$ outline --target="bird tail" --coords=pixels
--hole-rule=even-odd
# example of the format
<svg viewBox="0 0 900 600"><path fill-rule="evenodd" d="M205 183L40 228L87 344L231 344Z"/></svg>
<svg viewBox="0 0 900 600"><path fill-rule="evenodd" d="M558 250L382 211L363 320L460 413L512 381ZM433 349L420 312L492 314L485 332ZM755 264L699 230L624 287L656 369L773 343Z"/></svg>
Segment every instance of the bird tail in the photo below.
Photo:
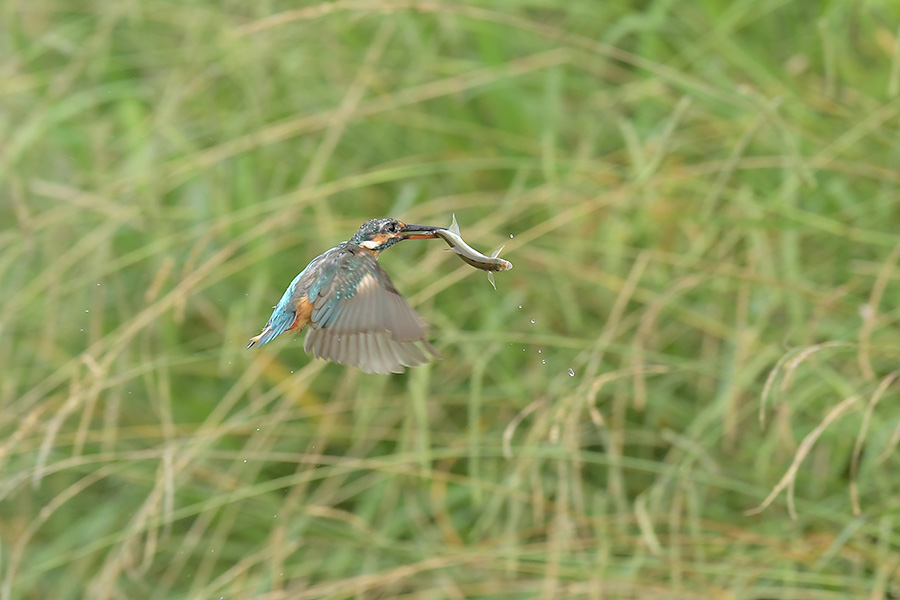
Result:
<svg viewBox="0 0 900 600"><path fill-rule="evenodd" d="M250 338L249 344L247 345L246 349L252 348L255 344L259 343L260 346L263 345L270 340L273 336L268 335L272 332L271 328L267 326L259 335Z"/></svg>
<svg viewBox="0 0 900 600"><path fill-rule="evenodd" d="M264 345L279 335L297 326L298 317L295 313L277 309L260 334L251 338L247 347L248 350L257 344L260 346Z"/></svg>

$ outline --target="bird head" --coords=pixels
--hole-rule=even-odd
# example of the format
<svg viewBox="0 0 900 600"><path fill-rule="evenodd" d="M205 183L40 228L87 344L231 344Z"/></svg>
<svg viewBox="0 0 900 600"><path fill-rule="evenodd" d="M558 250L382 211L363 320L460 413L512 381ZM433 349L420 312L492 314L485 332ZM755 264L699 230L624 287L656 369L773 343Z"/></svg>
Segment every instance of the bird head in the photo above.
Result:
<svg viewBox="0 0 900 600"><path fill-rule="evenodd" d="M437 237L434 231L444 228L431 226L407 224L393 218L383 218L366 221L349 241L375 252L380 252L405 239L428 239Z"/></svg>

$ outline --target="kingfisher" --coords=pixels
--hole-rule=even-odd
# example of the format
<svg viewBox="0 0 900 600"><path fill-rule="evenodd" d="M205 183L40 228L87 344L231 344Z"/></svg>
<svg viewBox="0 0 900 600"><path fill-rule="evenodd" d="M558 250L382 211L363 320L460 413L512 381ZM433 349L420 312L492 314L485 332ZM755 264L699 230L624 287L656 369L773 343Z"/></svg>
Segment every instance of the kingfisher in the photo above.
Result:
<svg viewBox="0 0 900 600"><path fill-rule="evenodd" d="M381 252L404 240L436 238L441 227L407 224L391 217L366 221L351 238L313 259L290 283L260 334L251 338L248 349L257 344L262 346L286 331L299 331L309 325L304 350L316 357L349 366L358 366L363 372L383 374L403 372L404 368L426 364L432 357L440 358L440 354L426 339L424 321L400 294L377 261Z"/></svg>

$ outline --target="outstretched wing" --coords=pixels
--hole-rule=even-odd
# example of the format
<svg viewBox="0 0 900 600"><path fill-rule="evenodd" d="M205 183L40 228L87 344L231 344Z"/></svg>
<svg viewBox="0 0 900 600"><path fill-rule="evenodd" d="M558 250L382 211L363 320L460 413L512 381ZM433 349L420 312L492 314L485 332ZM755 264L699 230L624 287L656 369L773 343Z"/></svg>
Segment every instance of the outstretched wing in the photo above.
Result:
<svg viewBox="0 0 900 600"><path fill-rule="evenodd" d="M431 355L439 357L438 353L425 338L425 323L398 292L372 253L351 244L325 257L320 274L310 287L308 300L312 307L309 330L304 349L316 357L346 365L357 366L366 373L402 373L405 366L416 366L428 362Z"/></svg>

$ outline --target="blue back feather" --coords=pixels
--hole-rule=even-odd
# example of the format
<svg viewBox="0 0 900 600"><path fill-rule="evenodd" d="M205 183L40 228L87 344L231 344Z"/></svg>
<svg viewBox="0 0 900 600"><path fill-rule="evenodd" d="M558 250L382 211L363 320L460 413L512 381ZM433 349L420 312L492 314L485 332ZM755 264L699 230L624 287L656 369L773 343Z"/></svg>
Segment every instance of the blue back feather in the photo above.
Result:
<svg viewBox="0 0 900 600"><path fill-rule="evenodd" d="M292 326L296 317L295 312L295 300L293 297L299 282L309 268L308 267L295 277L284 293L282 297L274 309L266 325L266 331L260 338L258 342L260 346L265 344L284 332Z"/></svg>

